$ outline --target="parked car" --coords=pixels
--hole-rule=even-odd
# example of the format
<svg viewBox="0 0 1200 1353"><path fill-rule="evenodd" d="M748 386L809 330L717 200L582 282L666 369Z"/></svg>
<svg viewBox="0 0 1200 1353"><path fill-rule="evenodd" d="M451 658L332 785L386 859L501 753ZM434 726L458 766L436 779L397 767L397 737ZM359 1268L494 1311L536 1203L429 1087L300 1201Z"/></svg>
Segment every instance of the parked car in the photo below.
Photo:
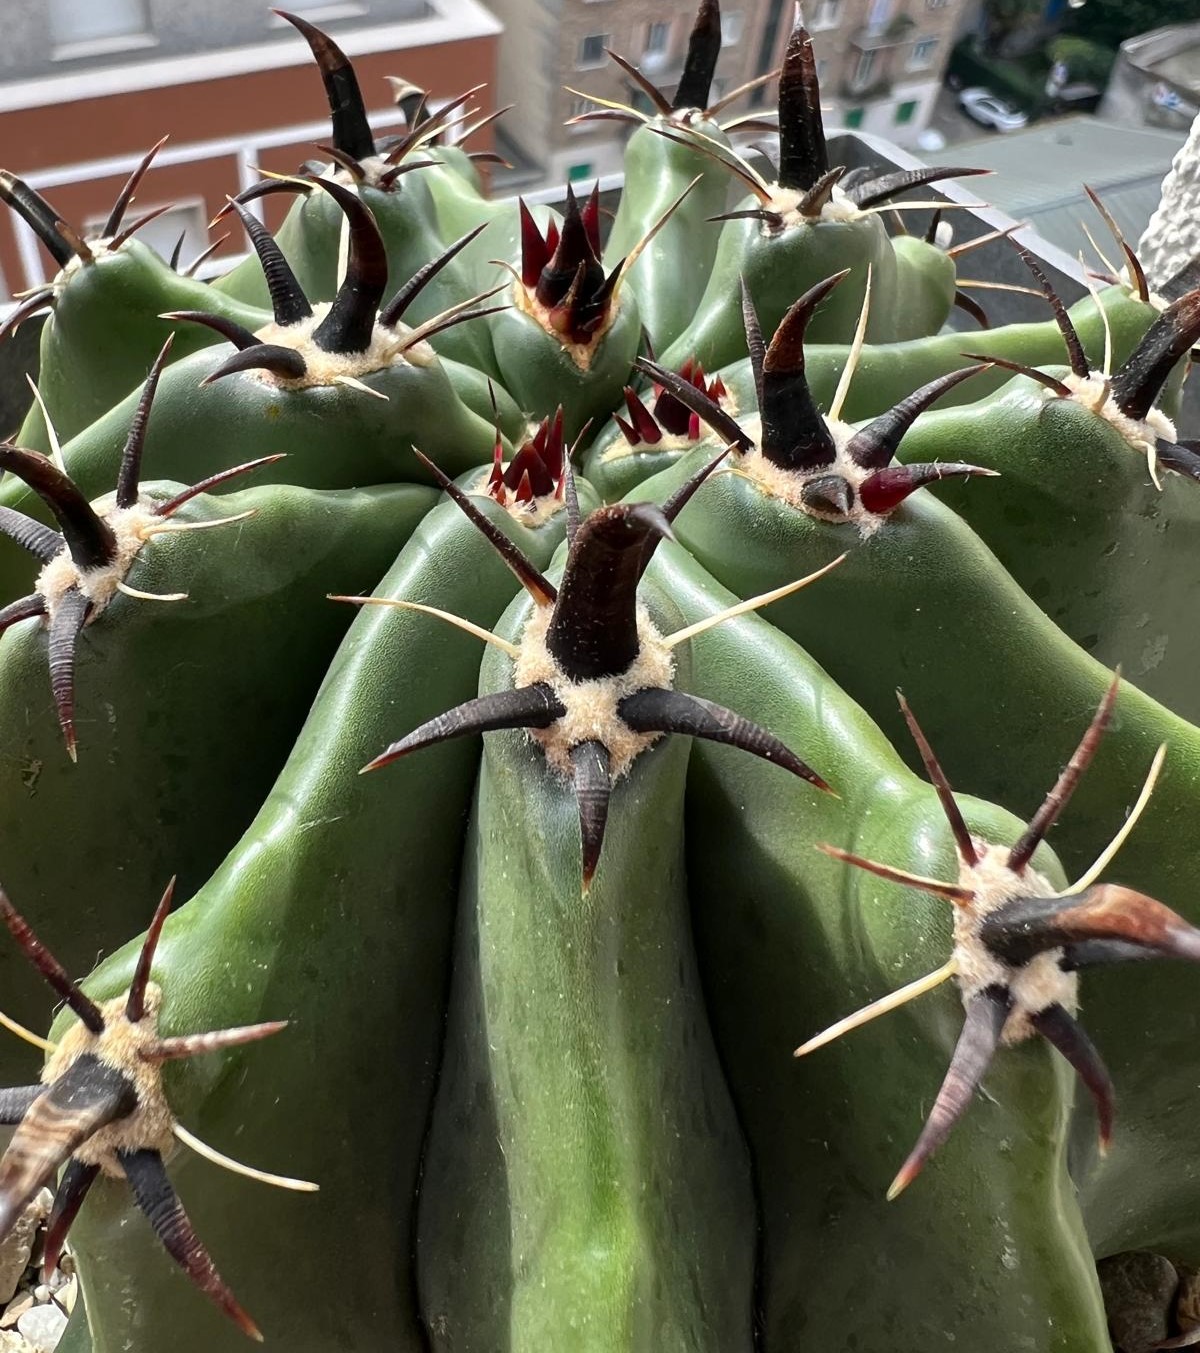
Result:
<svg viewBox="0 0 1200 1353"><path fill-rule="evenodd" d="M965 113L975 121L999 131L1012 131L1025 127L1029 119L1026 114L983 87L971 87L961 91L958 96L958 103Z"/></svg>

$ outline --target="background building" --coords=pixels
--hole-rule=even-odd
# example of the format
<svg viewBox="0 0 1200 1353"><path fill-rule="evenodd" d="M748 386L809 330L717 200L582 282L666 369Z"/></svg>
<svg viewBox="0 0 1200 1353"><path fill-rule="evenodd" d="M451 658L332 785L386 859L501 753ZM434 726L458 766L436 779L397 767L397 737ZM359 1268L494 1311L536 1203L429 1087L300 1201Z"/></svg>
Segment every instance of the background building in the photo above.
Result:
<svg viewBox="0 0 1200 1353"><path fill-rule="evenodd" d="M912 145L927 124L942 81L960 17L962 0L817 0L806 9L817 56L827 123L871 132L903 145Z"/></svg>
<svg viewBox="0 0 1200 1353"><path fill-rule="evenodd" d="M184 232L186 261L210 243L207 223L230 195L258 180L257 167L292 173L329 135L327 104L308 46L292 27L263 4L231 0L43 0L0 0L0 148L0 164L44 193L72 225L94 228L104 220L125 177L160 135L171 135L138 193L135 214L169 202L173 207L141 236L166 255ZM401 74L447 99L480 82L493 89L500 24L477 0L345 0L341 3L281 0L283 6L328 30L354 61L373 123L383 130L402 121L384 76ZM6 210L0 214L0 300L41 282L54 267L29 231ZM277 197L260 204L273 224L287 203ZM223 248L226 255L241 253L246 245L238 229ZM487 133L472 148L487 149Z"/></svg>
<svg viewBox="0 0 1200 1353"><path fill-rule="evenodd" d="M1168 25L1122 42L1100 110L1103 116L1128 123L1142 123L1186 131L1200 110L1200 23Z"/></svg>
<svg viewBox="0 0 1200 1353"><path fill-rule="evenodd" d="M1081 186L1086 183L1097 192L1131 243L1137 243L1160 199L1162 181L1185 138L1183 132L1119 124L1086 114L1040 123L1003 135L982 133L977 139L959 142L922 157L932 164L963 164L994 171L990 177L971 182L990 205L1031 226L1036 233L1074 258L1082 249L1090 267L1099 263L1083 229L1085 225L1107 253L1115 253L1109 234ZM989 310L990 298L982 294L975 297Z"/></svg>
<svg viewBox="0 0 1200 1353"><path fill-rule="evenodd" d="M517 105L502 121L497 140L520 169L509 181L513 187L537 183L550 188L565 181L583 181L620 171L623 135L616 123L564 127L566 120L592 106L581 93L627 103L635 102L635 85L604 53L607 47L630 59L670 96L678 82L695 10L688 0L488 0L506 28L500 45L499 102ZM910 145L927 122L941 82L962 0L810 0L804 11L817 54L827 124L870 130ZM776 67L780 60L793 22L793 0L722 0L723 46L713 98ZM774 103L775 91L772 87L747 100L746 107Z"/></svg>

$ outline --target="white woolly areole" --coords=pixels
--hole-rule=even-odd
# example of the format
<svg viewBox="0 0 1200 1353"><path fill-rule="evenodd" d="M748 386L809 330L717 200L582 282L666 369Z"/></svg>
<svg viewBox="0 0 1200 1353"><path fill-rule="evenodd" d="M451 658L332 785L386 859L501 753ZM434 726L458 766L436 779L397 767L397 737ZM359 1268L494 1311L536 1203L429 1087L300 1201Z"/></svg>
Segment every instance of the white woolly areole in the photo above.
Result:
<svg viewBox="0 0 1200 1353"><path fill-rule="evenodd" d="M958 884L975 892L974 900L954 907L954 957L957 979L964 1005L990 985L1006 987L1014 1001L1001 1038L1006 1045L1024 1041L1034 1033L1030 1017L1057 1003L1073 1014L1078 1007L1078 979L1075 973L1064 972L1059 965L1061 947L1037 955L1022 967L1008 965L993 954L980 939L980 928L987 917L1014 898L1031 896L1052 897L1058 892L1043 875L1029 866L1020 876L1006 866L1011 847L993 845L973 837L979 859L975 866L961 866Z"/></svg>
<svg viewBox="0 0 1200 1353"><path fill-rule="evenodd" d="M1158 438L1174 442L1177 436L1175 425L1171 419L1158 408L1152 408L1144 421L1131 418L1121 411L1111 396L1111 381L1100 373L1093 372L1083 379L1072 373L1065 374L1061 380L1072 392L1072 399L1109 423L1133 449L1143 455L1152 454ZM1049 398L1053 396L1053 392L1047 390L1043 393Z"/></svg>
<svg viewBox="0 0 1200 1353"><path fill-rule="evenodd" d="M631 445L622 433L599 457L601 463L610 463L632 455L651 454L658 452L683 452L693 448L706 438L703 432L699 439L694 439L684 434L669 433L664 430L659 441L652 443L643 440ZM717 401L722 410L735 418L739 412L739 403L729 391ZM704 425L701 419L702 430Z"/></svg>
<svg viewBox="0 0 1200 1353"><path fill-rule="evenodd" d="M117 256L119 249L115 250L111 248L112 237L85 240L85 242L92 255L91 259L84 259L75 253L58 272L51 283L56 296L61 294L71 280L80 270L99 263L108 258Z"/></svg>
<svg viewBox="0 0 1200 1353"><path fill-rule="evenodd" d="M361 180L353 176L344 168L338 165L332 166L333 172L327 169L323 177L328 177L341 185L356 191L364 185L384 191L395 191L397 180L393 180L390 188L380 183L381 176L396 167L388 163L384 155L374 154L357 161L363 176Z"/></svg>
<svg viewBox="0 0 1200 1353"><path fill-rule="evenodd" d="M782 218L784 226L796 226L810 224L817 221L853 222L867 214L858 207L840 186L835 185L828 199L824 202L816 215L805 215L800 212L799 206L806 193L797 189L784 187L776 182L769 185L770 198L763 206L764 210L771 211ZM770 227L764 222L763 233L768 233Z"/></svg>
<svg viewBox="0 0 1200 1353"><path fill-rule="evenodd" d="M877 472L858 465L846 452L846 445L859 429L850 424L827 418L825 422L835 444L834 462L810 471L789 470L779 466L764 456L761 450L761 415L753 412L740 421L740 425L756 444L753 450L737 459L733 471L751 479L766 495L781 499L794 508L814 518L839 524L850 523L856 525L863 539L869 538L886 522L887 516L869 512L862 505L860 490L862 483ZM843 477L853 489L853 500L849 513L844 515L820 510L803 500L803 489L809 482L832 474Z"/></svg>
<svg viewBox="0 0 1200 1353"><path fill-rule="evenodd" d="M144 1059L141 1052L153 1048L159 1041L157 1026L162 1000L161 989L152 981L146 988L143 1019L133 1024L125 1015L127 994L99 1004L106 1028L97 1035L78 1022L69 1029L43 1068L41 1082L48 1085L59 1079L83 1054L89 1054L126 1077L137 1092L137 1106L131 1114L101 1129L75 1150L72 1156L84 1164L97 1166L111 1178L125 1178L117 1157L117 1151L156 1150L165 1157L173 1147L174 1118L163 1091L161 1064Z"/></svg>
<svg viewBox="0 0 1200 1353"><path fill-rule="evenodd" d="M302 377L287 377L259 367L244 373L278 389L301 389L335 384L340 376L358 379L389 367L398 361L417 367L428 367L437 355L427 342L421 341L400 351L413 329L400 323L391 328L375 323L370 344L364 351L351 353L330 353L316 345L311 336L331 309L332 301L313 304L313 315L288 325L268 323L254 334L261 342L295 350L305 359L306 371Z"/></svg>
<svg viewBox="0 0 1200 1353"><path fill-rule="evenodd" d="M536 606L525 628L514 667L514 686L521 687L543 682L550 687L567 712L547 729L529 729L527 733L543 747L549 765L564 778L572 778L571 750L582 742L599 741L608 749L610 778L614 782L626 773L638 755L656 742L662 734L634 732L618 715L617 705L623 698L645 688L671 688L675 665L671 651L640 602L636 610L640 650L629 670L617 676L576 682L566 675L546 646L546 633L553 613L550 606Z"/></svg>
<svg viewBox="0 0 1200 1353"><path fill-rule="evenodd" d="M74 587L92 602L88 624L94 621L116 594L138 552L162 521L150 508L139 502L128 508L104 511L94 504L98 514L115 534L116 554L111 563L92 569L79 570L66 547L43 567L36 580L35 589L45 603L47 623L52 621L64 594Z"/></svg>
<svg viewBox="0 0 1200 1353"><path fill-rule="evenodd" d="M617 294L620 284L619 280L611 295L606 314L601 324L585 343L570 342L551 325L549 308L543 306L536 296L534 290L527 288L520 280L514 280L511 296L514 308L531 318L553 338L581 371L589 370L596 348L613 323L617 309Z"/></svg>
<svg viewBox="0 0 1200 1353"><path fill-rule="evenodd" d="M538 495L525 502L517 502L513 490L506 487L506 502L499 504L515 521L530 529L539 527L552 518L565 507L565 501L554 494ZM487 498L493 502L497 502L488 488L492 472L490 468L481 475L475 486L467 490L470 495Z"/></svg>

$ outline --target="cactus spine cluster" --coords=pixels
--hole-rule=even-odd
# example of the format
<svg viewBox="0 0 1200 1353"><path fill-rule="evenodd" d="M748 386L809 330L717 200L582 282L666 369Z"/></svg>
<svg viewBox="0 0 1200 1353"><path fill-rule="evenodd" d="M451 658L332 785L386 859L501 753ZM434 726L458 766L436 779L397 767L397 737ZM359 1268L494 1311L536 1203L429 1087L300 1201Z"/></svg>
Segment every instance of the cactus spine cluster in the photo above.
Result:
<svg viewBox="0 0 1200 1353"><path fill-rule="evenodd" d="M327 155L230 202L254 255L210 284L142 246L126 216L152 150L90 241L15 175L0 172L0 194L37 233L60 270L8 323L47 307L37 400L0 457L0 906L4 1021L47 1056L40 1072L16 1041L0 1049L0 1120L16 1128L0 1164L0 1234L43 1186L56 1188L45 1262L72 1246L84 1287L64 1353L212 1353L262 1338L288 1353L882 1353L950 1344L982 1353L1108 1353L1096 1260L1136 1246L1200 1265L1200 1160L1194 1139L1200 905L1192 840L1200 795L1195 606L1200 530L1200 453L1173 421L1200 314L1188 269L1157 295L1122 239L1123 267L1069 311L1026 253L1047 320L958 334L946 326L955 304L977 318L945 222L889 235L930 183L971 169L851 174L829 161L809 34L797 22L779 75L777 115L730 117L709 93L721 42L717 0L703 0L673 99L617 54L649 111L604 104L584 116L631 124L621 204L606 230L599 194L567 195L563 214L489 199L468 137L487 123L468 93L431 115L422 90L397 80L406 128L377 142L351 65L327 33L285 14L311 46L333 114ZM736 138L778 126L778 165L750 162ZM295 198L274 236L246 205L276 192ZM342 1248L354 1256L354 1303L330 1298ZM1180 1314L1157 1347L1197 1343ZM51 1023L45 982L67 1006Z"/></svg>

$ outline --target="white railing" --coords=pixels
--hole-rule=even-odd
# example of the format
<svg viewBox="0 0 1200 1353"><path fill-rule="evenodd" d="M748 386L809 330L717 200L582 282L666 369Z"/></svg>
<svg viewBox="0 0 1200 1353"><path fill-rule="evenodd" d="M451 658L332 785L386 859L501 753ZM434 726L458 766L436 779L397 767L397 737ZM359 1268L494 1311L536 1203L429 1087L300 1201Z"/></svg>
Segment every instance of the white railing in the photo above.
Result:
<svg viewBox="0 0 1200 1353"><path fill-rule="evenodd" d="M156 168L231 158L236 165L237 193L259 182L258 163L263 152L283 146L315 142L328 138L330 122L326 119L248 132L235 137L218 138L164 146L155 159ZM23 174L24 181L53 201L55 188L101 179L129 176L142 157L137 153L56 166ZM14 231L23 273L22 288L35 288L50 280L49 262L33 231L14 214ZM370 114L368 119L373 130L386 131L403 127L406 119L398 108ZM212 263L206 275L215 275L231 267L237 260L227 255ZM262 219L262 202L250 202L249 209ZM430 111L436 111L445 101L432 102ZM0 285L11 296L2 273Z"/></svg>

